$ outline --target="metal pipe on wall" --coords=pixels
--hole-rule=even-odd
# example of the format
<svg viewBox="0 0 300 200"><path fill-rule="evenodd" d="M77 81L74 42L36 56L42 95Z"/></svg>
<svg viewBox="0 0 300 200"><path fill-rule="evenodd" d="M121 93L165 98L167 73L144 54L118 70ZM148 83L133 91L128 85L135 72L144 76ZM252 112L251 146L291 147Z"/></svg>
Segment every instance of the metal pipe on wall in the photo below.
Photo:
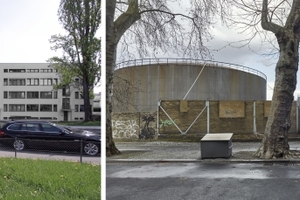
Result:
<svg viewBox="0 0 300 200"><path fill-rule="evenodd" d="M210 133L210 112L209 105L209 101L206 101L207 115L207 133Z"/></svg>
<svg viewBox="0 0 300 200"><path fill-rule="evenodd" d="M256 101L254 101L253 104L253 133L256 134L257 133L256 120Z"/></svg>

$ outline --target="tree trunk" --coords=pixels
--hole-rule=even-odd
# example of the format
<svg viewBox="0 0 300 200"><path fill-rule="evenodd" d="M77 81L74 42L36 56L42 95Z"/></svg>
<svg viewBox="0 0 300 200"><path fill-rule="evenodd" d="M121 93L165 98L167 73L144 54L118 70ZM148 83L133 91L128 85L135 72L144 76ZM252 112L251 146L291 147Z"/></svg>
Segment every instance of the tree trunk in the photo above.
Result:
<svg viewBox="0 0 300 200"><path fill-rule="evenodd" d="M115 40L114 37L114 16L116 4L116 0L111 0L106 2L106 57L106 156L116 155L121 153L116 147L114 141L113 142L112 123L111 119L112 107L112 94L113 80L113 76L114 68L116 60L116 49L117 45Z"/></svg>
<svg viewBox="0 0 300 200"><path fill-rule="evenodd" d="M84 76L83 79L83 90L84 106L84 121L86 122L91 121L91 107L89 93L89 85L88 76Z"/></svg>
<svg viewBox="0 0 300 200"><path fill-rule="evenodd" d="M288 157L292 154L289 149L288 138L288 131L291 125L290 122L290 113L292 105L294 98L293 94L296 86L299 57L299 40L293 32L283 29L275 34L279 45L280 51L279 59L276 68L276 76L273 96L269 116L268 118L264 135L261 145L255 154L256 157L269 159L276 158L284 158Z"/></svg>
<svg viewBox="0 0 300 200"><path fill-rule="evenodd" d="M116 148L113 138L111 118L112 108L112 102L113 80L114 72L116 61L116 53L117 45L120 39L123 35L130 27L133 24L140 19L140 15L138 7L138 0L128 0L128 6L127 11L123 13L114 21L114 17L116 6L116 0L109 0L106 5L106 66L106 155L109 156L118 154L122 153Z"/></svg>

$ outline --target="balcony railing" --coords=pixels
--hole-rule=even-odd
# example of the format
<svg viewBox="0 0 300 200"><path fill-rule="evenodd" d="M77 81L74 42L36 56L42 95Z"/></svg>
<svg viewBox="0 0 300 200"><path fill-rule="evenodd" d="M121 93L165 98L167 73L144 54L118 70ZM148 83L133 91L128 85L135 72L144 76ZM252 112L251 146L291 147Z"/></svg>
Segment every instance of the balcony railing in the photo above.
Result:
<svg viewBox="0 0 300 200"><path fill-rule="evenodd" d="M116 64L115 70L126 67L141 66L149 65L162 64L174 64L195 65L204 65L204 64L212 66L216 66L225 68L229 68L233 69L238 70L256 75L257 75L267 80L267 76L263 73L255 69L247 67L242 65L216 61L199 59L185 58L145 58L143 59L128 60Z"/></svg>

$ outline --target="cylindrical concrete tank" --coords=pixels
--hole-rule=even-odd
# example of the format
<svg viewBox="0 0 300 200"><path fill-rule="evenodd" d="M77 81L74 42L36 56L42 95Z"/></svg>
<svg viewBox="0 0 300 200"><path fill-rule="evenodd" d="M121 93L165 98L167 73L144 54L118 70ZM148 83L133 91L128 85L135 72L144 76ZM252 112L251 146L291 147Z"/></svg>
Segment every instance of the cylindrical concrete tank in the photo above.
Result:
<svg viewBox="0 0 300 200"><path fill-rule="evenodd" d="M156 111L158 100L250 100L266 100L266 76L261 72L244 66L226 63L212 61L185 59L144 59L140 60L134 60L128 61L118 64L115 71L114 86L114 112L127 111ZM122 102L125 99L126 97L126 101Z"/></svg>

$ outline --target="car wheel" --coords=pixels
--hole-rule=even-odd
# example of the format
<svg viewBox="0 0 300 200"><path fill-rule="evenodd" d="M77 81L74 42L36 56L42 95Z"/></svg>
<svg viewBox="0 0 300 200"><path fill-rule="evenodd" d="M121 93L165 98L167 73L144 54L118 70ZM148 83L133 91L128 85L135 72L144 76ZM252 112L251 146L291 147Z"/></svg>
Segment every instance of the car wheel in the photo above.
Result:
<svg viewBox="0 0 300 200"><path fill-rule="evenodd" d="M91 142L87 143L86 143L83 148L84 152L88 155L94 156L94 155L98 154L99 150L99 148L95 143Z"/></svg>
<svg viewBox="0 0 300 200"><path fill-rule="evenodd" d="M24 141L18 139L13 142L13 146L15 149L16 150L20 151L24 149L25 147L25 145Z"/></svg>

